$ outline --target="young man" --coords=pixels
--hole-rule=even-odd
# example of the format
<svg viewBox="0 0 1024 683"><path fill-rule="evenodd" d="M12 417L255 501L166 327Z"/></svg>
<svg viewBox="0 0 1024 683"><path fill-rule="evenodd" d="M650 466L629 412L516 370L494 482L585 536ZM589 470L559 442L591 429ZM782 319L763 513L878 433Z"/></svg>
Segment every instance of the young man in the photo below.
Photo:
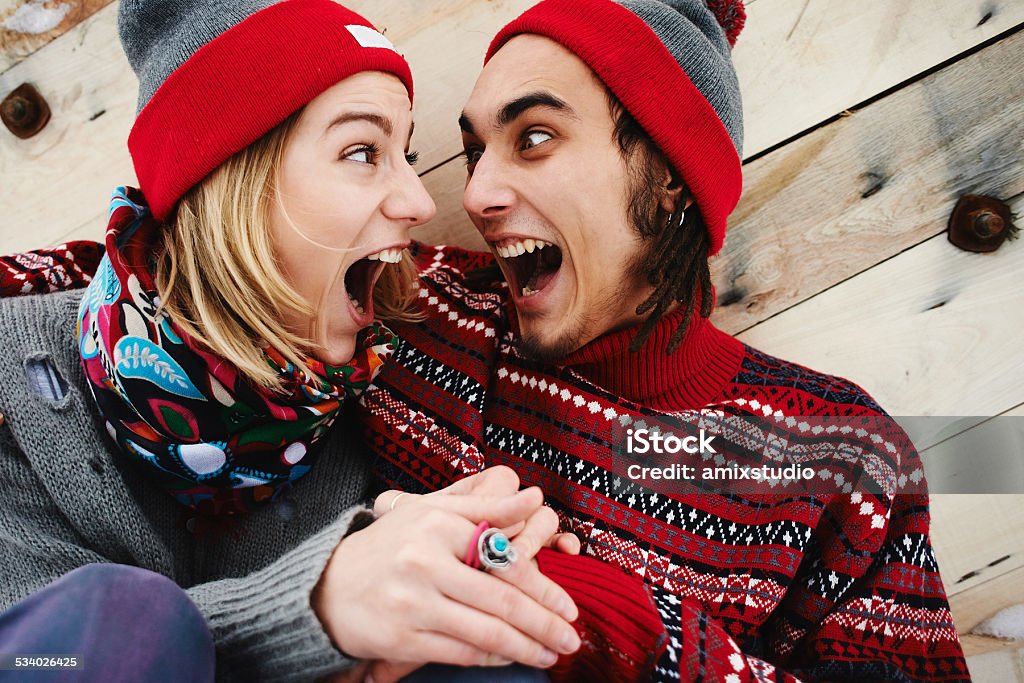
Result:
<svg viewBox="0 0 1024 683"><path fill-rule="evenodd" d="M929 540L927 494L898 477L919 467L912 447L875 402L853 383L768 356L720 332L708 321L714 297L706 262L721 249L728 216L740 198L742 115L729 46L743 24L741 3L692 0L544 0L499 32L460 120L468 165L464 205L495 257L444 249L422 249L424 325L401 328L404 345L364 398L370 442L381 457L380 475L398 489L431 491L487 466L509 464L526 484L540 485L567 530L583 541L584 558L540 552L540 569L568 590L579 607L582 649L551 672L559 680L721 680L961 681L969 678ZM828 474L830 485L812 489L704 487L694 494L666 485L641 488L625 476L620 455L628 426L735 417L746 430L725 443L786 438ZM484 276L495 262L508 285ZM875 486L846 485L852 472ZM860 438L838 429L860 424Z"/></svg>

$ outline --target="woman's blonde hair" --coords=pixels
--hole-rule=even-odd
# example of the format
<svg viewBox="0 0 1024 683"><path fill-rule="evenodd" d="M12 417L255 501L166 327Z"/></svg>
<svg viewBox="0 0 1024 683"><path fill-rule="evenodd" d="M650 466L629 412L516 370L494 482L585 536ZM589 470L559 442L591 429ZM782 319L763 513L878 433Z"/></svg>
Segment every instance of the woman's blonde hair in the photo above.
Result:
<svg viewBox="0 0 1024 683"><path fill-rule="evenodd" d="M163 249L156 260L156 282L162 308L186 334L218 355L231 361L247 378L262 386L280 390L281 379L265 357L263 347L273 347L305 374L312 375L302 356L315 355L319 347L314 341L287 330L281 322L289 309L314 317L315 307L295 290L278 266L269 219L276 196L277 175L288 136L298 116L298 111L254 143L231 157L181 198L174 217L168 220ZM413 308L416 295L416 268L406 253L400 263L386 266L372 296L377 317L387 321L415 321L422 318Z"/></svg>

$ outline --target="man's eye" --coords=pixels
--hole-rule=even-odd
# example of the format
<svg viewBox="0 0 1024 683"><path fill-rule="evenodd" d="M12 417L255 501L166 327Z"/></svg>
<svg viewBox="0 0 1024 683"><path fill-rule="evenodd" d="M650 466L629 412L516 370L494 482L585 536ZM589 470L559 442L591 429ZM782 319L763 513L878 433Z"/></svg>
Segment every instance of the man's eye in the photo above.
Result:
<svg viewBox="0 0 1024 683"><path fill-rule="evenodd" d="M529 149L538 145L548 140L552 139L552 135L543 131L531 131L524 136L523 149Z"/></svg>
<svg viewBox="0 0 1024 683"><path fill-rule="evenodd" d="M477 147L465 148L462 155L465 157L466 164L471 166L477 163L483 154L483 150Z"/></svg>
<svg viewBox="0 0 1024 683"><path fill-rule="evenodd" d="M379 151L377 147L373 145L363 145L346 152L342 154L342 159L354 161L360 163L370 164L375 162Z"/></svg>

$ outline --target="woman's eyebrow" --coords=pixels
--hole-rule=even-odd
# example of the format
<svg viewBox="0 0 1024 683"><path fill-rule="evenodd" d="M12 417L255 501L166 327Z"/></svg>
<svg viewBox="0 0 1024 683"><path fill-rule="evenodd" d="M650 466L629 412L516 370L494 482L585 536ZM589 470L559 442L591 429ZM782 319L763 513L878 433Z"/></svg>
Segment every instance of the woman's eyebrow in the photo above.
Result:
<svg viewBox="0 0 1024 683"><path fill-rule="evenodd" d="M354 121L365 121L381 129L384 134L389 137L393 134L394 126L391 119L377 113L365 112L347 112L338 116L329 123L325 129L325 133L337 126Z"/></svg>

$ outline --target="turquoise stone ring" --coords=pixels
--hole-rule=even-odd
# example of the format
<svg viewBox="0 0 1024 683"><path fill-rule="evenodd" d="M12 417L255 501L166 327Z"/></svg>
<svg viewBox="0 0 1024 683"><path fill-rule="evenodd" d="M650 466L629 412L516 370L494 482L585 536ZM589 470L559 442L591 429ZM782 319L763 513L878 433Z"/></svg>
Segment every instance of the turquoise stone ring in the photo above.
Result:
<svg viewBox="0 0 1024 683"><path fill-rule="evenodd" d="M499 530L495 528L489 528L479 536L477 549L481 565L486 569L504 569L511 565L516 559L516 554L507 537Z"/></svg>

